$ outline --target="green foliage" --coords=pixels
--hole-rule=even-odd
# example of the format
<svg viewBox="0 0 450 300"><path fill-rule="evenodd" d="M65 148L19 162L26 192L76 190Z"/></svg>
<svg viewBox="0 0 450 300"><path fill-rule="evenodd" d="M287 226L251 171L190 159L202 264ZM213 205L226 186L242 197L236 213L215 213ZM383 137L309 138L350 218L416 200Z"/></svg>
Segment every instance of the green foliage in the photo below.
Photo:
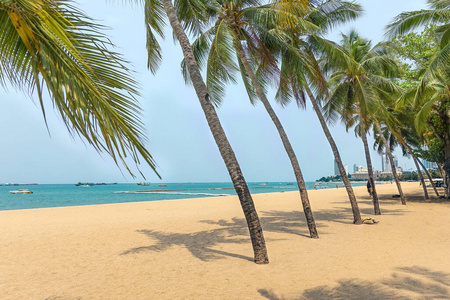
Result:
<svg viewBox="0 0 450 300"><path fill-rule="evenodd" d="M434 33L435 26L429 26L420 33L412 32L404 36L396 36L393 40L393 45L397 52L399 57L399 63L402 71L401 76L401 80L398 80L399 85L405 90L409 90L413 88L417 88L420 81L423 75L423 70L427 68L432 60L438 49L438 41Z"/></svg>
<svg viewBox="0 0 450 300"><path fill-rule="evenodd" d="M128 68L128 63L118 53L108 50L114 46L103 33L104 27L95 23L81 11L72 5L72 1L58 0L42 0L38 1L18 0L16 1L1 1L0 6L0 24L2 28L0 32L0 54L1 60L0 83L4 85L8 81L20 90L28 91L30 95L37 95L45 119L45 112L43 96L45 87L50 96L54 107L59 113L70 133L82 137L98 151L108 153L117 164L121 163L132 175L125 159L130 156L137 165L142 157L155 171L155 164L152 157L143 144L145 140L143 124L140 120L141 111L136 98L139 86L132 77L132 73Z"/></svg>
<svg viewBox="0 0 450 300"><path fill-rule="evenodd" d="M341 175L334 175L336 176L331 175L330 176L319 178L321 179L315 181L327 182L342 181L342 179Z"/></svg>

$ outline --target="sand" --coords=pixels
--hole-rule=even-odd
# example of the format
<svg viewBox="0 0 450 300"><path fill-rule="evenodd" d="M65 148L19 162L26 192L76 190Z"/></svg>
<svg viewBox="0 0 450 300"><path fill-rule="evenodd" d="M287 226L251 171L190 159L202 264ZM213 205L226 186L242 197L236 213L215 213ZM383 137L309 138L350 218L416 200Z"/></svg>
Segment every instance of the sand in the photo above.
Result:
<svg viewBox="0 0 450 300"><path fill-rule="evenodd" d="M226 197L57 208L36 209L0 212L0 299L450 299L450 202L434 199L425 203L418 183L403 183L403 188L408 197L406 206L401 205L400 200L391 197L396 193L395 184L377 185L382 216L374 216L371 201L364 187L354 188L363 217L372 217L380 222L375 225L354 225L345 189L311 190L309 194L320 238L310 240L301 206L298 192L290 192L253 195L264 230L270 261L268 265L253 264L253 254L242 212L237 197Z"/></svg>

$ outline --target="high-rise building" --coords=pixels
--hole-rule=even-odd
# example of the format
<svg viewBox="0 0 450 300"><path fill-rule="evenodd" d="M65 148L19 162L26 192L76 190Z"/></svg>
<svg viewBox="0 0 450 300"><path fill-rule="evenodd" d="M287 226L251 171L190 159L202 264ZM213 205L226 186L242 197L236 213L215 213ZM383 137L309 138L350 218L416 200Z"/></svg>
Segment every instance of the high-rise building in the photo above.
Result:
<svg viewBox="0 0 450 300"><path fill-rule="evenodd" d="M426 169L429 169L434 170L438 168L437 163L435 162L431 162L424 159L422 159L422 161Z"/></svg>
<svg viewBox="0 0 450 300"><path fill-rule="evenodd" d="M382 160L382 172L392 172L392 170L389 159L386 153L383 152L381 156Z"/></svg>
<svg viewBox="0 0 450 300"><path fill-rule="evenodd" d="M335 177L337 175L341 175L339 169L338 165L336 160L334 160L334 173ZM347 175L348 173L348 167L347 165L343 165L344 169L346 173Z"/></svg>
<svg viewBox="0 0 450 300"><path fill-rule="evenodd" d="M355 164L353 166L353 172L357 172L358 170L358 166L359 165Z"/></svg>

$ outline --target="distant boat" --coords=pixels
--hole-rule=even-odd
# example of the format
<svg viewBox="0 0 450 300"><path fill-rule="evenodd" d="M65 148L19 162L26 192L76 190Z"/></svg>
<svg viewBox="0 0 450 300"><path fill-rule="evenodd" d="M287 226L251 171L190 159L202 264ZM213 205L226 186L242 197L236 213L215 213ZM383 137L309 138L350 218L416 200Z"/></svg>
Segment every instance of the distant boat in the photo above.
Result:
<svg viewBox="0 0 450 300"><path fill-rule="evenodd" d="M150 184L150 182L138 182L137 185L145 186L149 186Z"/></svg>
<svg viewBox="0 0 450 300"><path fill-rule="evenodd" d="M163 187L168 186L165 184L161 184L158 186Z"/></svg>
<svg viewBox="0 0 450 300"><path fill-rule="evenodd" d="M15 194L31 194L34 192L27 190L29 189L18 189L20 190L10 191L10 193Z"/></svg>
<svg viewBox="0 0 450 300"><path fill-rule="evenodd" d="M286 183L286 185L293 185L293 183Z"/></svg>

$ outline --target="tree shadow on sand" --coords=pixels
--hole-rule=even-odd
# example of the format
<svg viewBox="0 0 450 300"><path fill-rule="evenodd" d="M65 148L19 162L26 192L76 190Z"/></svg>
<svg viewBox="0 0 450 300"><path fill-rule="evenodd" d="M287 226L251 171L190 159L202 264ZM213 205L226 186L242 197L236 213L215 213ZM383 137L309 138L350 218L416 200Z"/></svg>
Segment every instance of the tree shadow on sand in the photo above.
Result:
<svg viewBox="0 0 450 300"><path fill-rule="evenodd" d="M250 244L250 239L247 225L245 219L236 217L229 220L204 220L200 222L212 225L217 228L191 233L175 233L144 229L136 231L143 234L156 241L153 245L133 248L123 252L122 255L141 253L146 251L161 252L175 246L183 247L189 250L193 256L203 261L209 261L221 258L227 256L253 261L253 258L246 256L215 249L217 245L230 243L237 244ZM268 232L283 233L309 238L310 236L305 217L302 211L289 211L289 212L273 210L274 211L261 212L260 220L264 231ZM333 209L314 212L314 216L318 227L328 227L330 222L334 222L346 224L354 226L352 216L351 209L339 207ZM395 214L400 212L393 210L385 210L384 213Z"/></svg>
<svg viewBox="0 0 450 300"><path fill-rule="evenodd" d="M329 299L350 300L369 299L374 300L397 299L450 299L449 289L450 283L450 274L440 272L436 272L426 268L415 266L414 267L398 268L396 273L392 274L391 278L378 282L370 282L357 279L343 280L338 281L337 286L321 286L306 290L300 295L292 297L284 297L270 290L264 289L257 290L261 296L267 299L274 300L322 300ZM403 290L413 295L415 296L408 296L402 295Z"/></svg>
<svg viewBox="0 0 450 300"><path fill-rule="evenodd" d="M239 244L250 244L250 238L242 236L239 229L229 231L227 227L210 230L191 233L170 233L153 230L138 230L137 232L144 234L150 238L156 240L155 244L148 246L138 247L130 249L122 253L121 255L133 254L150 251L155 252L162 252L174 246L178 246L183 247L189 250L193 256L203 261L209 261L219 259L226 256L243 259L249 261L253 261L254 258L221 250L214 249L213 247L220 244L230 243Z"/></svg>

